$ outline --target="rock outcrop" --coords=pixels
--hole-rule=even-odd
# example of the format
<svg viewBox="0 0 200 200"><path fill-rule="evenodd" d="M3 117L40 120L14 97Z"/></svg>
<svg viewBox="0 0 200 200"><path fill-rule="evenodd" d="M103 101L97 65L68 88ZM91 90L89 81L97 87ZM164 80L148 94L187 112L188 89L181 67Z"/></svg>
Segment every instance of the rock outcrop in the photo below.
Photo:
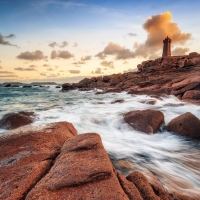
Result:
<svg viewBox="0 0 200 200"><path fill-rule="evenodd" d="M116 74L104 76L88 78L83 79L78 83L69 84L69 83L64 84L61 91L66 91L74 89L78 89L82 91L91 90L96 88L101 89L105 92L117 92L126 91L131 94L138 94L157 95L159 96L163 94L179 96L180 100L184 96L185 92L193 90L200 90L200 54L192 52L192 54L184 56L175 56L160 58L153 60L149 60L143 62L137 66L138 70L137 72L130 72L122 74ZM194 98L192 103L200 103L200 101ZM185 97L182 99L185 100Z"/></svg>
<svg viewBox="0 0 200 200"><path fill-rule="evenodd" d="M200 139L200 121L196 116L189 112L186 113L181 115L177 117L170 121L167 127L169 131L172 131L183 136L191 137L192 138L196 139Z"/></svg>
<svg viewBox="0 0 200 200"><path fill-rule="evenodd" d="M19 128L14 131L0 137L0 191L0 199L12 200L25 199L26 195L35 185L49 170L53 164L55 159L59 153L65 141L69 138L73 137L78 134L73 125L67 122L58 122L60 123L50 124L46 126L42 129L34 130L37 129L33 127Z"/></svg>
<svg viewBox="0 0 200 200"><path fill-rule="evenodd" d="M60 199L108 199L123 200L128 199L119 182L112 165L107 154L104 149L99 136L100 135L93 133L76 136L66 141L61 150L61 152L56 161L54 165L49 172L30 192L27 197L28 200L41 199L47 199L51 200Z"/></svg>
<svg viewBox="0 0 200 200"><path fill-rule="evenodd" d="M149 182L143 174L139 172L133 172L127 178L115 170L102 144L100 136L95 133L90 133L78 135L76 130L73 125L67 122L60 122L58 123L49 124L42 128L29 126L19 128L0 137L0 199L13 200L19 200L23 199L30 200L35 200L46 199L51 200L64 199L69 200L82 199L84 200L95 199L132 200L192 200L192 198L178 194L168 194L158 180Z"/></svg>
<svg viewBox="0 0 200 200"><path fill-rule="evenodd" d="M33 122L33 117L34 113L32 112L20 112L18 113L11 113L7 114L1 119L0 120L0 128L7 129L9 130L17 128L22 126L27 125Z"/></svg>
<svg viewBox="0 0 200 200"><path fill-rule="evenodd" d="M162 112L148 109L149 110L138 110L129 112L125 114L124 115L124 121L127 123L136 130L150 134L156 132L164 122L164 116Z"/></svg>

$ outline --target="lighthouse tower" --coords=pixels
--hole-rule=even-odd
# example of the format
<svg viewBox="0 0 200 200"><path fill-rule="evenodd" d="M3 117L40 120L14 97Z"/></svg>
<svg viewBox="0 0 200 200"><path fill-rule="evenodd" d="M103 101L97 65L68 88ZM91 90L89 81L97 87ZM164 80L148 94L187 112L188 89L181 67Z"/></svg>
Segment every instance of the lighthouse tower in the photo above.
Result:
<svg viewBox="0 0 200 200"><path fill-rule="evenodd" d="M164 43L163 48L163 52L162 57L171 56L171 39L167 36L168 37L164 39L163 42Z"/></svg>

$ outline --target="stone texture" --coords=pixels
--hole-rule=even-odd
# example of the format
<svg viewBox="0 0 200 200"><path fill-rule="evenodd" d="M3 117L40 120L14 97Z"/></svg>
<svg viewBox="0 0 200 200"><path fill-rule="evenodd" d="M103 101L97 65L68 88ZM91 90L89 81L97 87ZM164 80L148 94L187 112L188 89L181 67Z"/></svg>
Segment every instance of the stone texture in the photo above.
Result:
<svg viewBox="0 0 200 200"><path fill-rule="evenodd" d="M121 185L123 189L127 195L129 199L130 200L143 200L143 199L140 194L140 193L137 188L134 184L134 183L131 182L126 179L122 174L118 173L117 174L118 178Z"/></svg>
<svg viewBox="0 0 200 200"><path fill-rule="evenodd" d="M114 169L106 152L104 149L99 135L94 133L79 135L66 141L54 165L46 176L31 190L27 196L26 200L43 199L53 200L58 199L66 199L70 200L81 199L102 199L125 200L129 199L127 195L124 192L119 182Z"/></svg>
<svg viewBox="0 0 200 200"><path fill-rule="evenodd" d="M186 113L181 115L171 120L167 126L168 130L171 131L172 131L183 136L191 137L192 138L196 139L200 139L200 121L196 116L189 112Z"/></svg>
<svg viewBox="0 0 200 200"><path fill-rule="evenodd" d="M151 186L146 178L142 173L138 172L135 172L131 173L131 174L127 176L127 180L128 180L133 183L134 183L134 184L137 188L139 191L141 195L144 200L160 200L160 199L154 192Z"/></svg>
<svg viewBox="0 0 200 200"><path fill-rule="evenodd" d="M17 128L22 126L27 125L33 122L33 117L34 113L32 112L21 112L17 113L10 113L5 115L0 121L0 128L7 129L9 130Z"/></svg>
<svg viewBox="0 0 200 200"><path fill-rule="evenodd" d="M164 122L164 116L162 112L148 109L149 110L138 110L129 112L125 114L124 113L124 118L125 122L129 124L130 126L139 131L141 131L149 134L154 133L155 133Z"/></svg>
<svg viewBox="0 0 200 200"><path fill-rule="evenodd" d="M65 141L67 139L77 135L77 132L73 126L73 125L67 122L61 122L53 124L49 124L42 128L30 127L22 127L1 136L0 139L0 191L0 199L12 200L16 200L25 199L26 195L33 186L48 172Z"/></svg>
<svg viewBox="0 0 200 200"><path fill-rule="evenodd" d="M190 91L186 91L182 97L183 100L189 99L196 100L200 100L200 90L188 90Z"/></svg>

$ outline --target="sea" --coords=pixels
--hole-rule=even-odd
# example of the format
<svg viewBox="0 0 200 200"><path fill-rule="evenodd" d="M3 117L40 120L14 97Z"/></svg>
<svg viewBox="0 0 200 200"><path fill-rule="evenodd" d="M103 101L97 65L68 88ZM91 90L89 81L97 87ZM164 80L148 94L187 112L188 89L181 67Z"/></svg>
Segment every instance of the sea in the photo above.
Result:
<svg viewBox="0 0 200 200"><path fill-rule="evenodd" d="M77 130L79 134L88 133L96 133L100 134L104 146L110 158L116 169L125 175L127 175L133 171L139 171L143 173L148 177L154 175L165 188L169 191L173 191L192 196L200 196L200 142L176 134L171 132L167 131L166 125L174 118L186 112L190 112L200 118L200 106L183 102L173 96L165 96L159 100L146 95L132 95L125 92L118 93L94 94L100 90L96 89L89 91L82 91L74 90L66 92L60 92L61 88L56 88L56 85L44 85L41 87L32 85L32 88L23 88L21 84L19 88L5 88L3 84L0 84L0 119L6 114L21 111L35 112L35 120L32 126L44 125L48 123L64 121L71 122ZM165 119L165 123L155 134L149 135L135 130L123 121L123 114L135 110L144 110L151 109L163 112ZM141 103L141 100L147 100L153 98L157 102L153 105ZM124 100L124 103L111 103L117 100ZM6 134L7 130L0 129L0 134Z"/></svg>

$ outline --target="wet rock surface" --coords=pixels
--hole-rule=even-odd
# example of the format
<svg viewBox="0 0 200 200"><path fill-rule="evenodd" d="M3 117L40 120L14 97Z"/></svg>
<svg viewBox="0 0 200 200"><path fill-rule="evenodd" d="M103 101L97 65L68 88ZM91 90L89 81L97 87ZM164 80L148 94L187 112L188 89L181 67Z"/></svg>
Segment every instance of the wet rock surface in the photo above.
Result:
<svg viewBox="0 0 200 200"><path fill-rule="evenodd" d="M1 119L0 120L0 128L7 129L9 130L17 128L22 126L27 125L32 123L34 118L33 119L34 113L32 112L21 112L17 113L11 113L7 114Z"/></svg>
<svg viewBox="0 0 200 200"><path fill-rule="evenodd" d="M183 136L191 137L192 138L196 139L200 139L200 121L196 116L189 112L186 113L181 115L177 117L170 121L167 127L169 131L172 131Z"/></svg>
<svg viewBox="0 0 200 200"><path fill-rule="evenodd" d="M125 114L124 115L124 121L127 123L136 130L144 132L148 134L155 133L160 127L164 122L164 116L162 112L148 109L149 110L138 110L129 112Z"/></svg>

